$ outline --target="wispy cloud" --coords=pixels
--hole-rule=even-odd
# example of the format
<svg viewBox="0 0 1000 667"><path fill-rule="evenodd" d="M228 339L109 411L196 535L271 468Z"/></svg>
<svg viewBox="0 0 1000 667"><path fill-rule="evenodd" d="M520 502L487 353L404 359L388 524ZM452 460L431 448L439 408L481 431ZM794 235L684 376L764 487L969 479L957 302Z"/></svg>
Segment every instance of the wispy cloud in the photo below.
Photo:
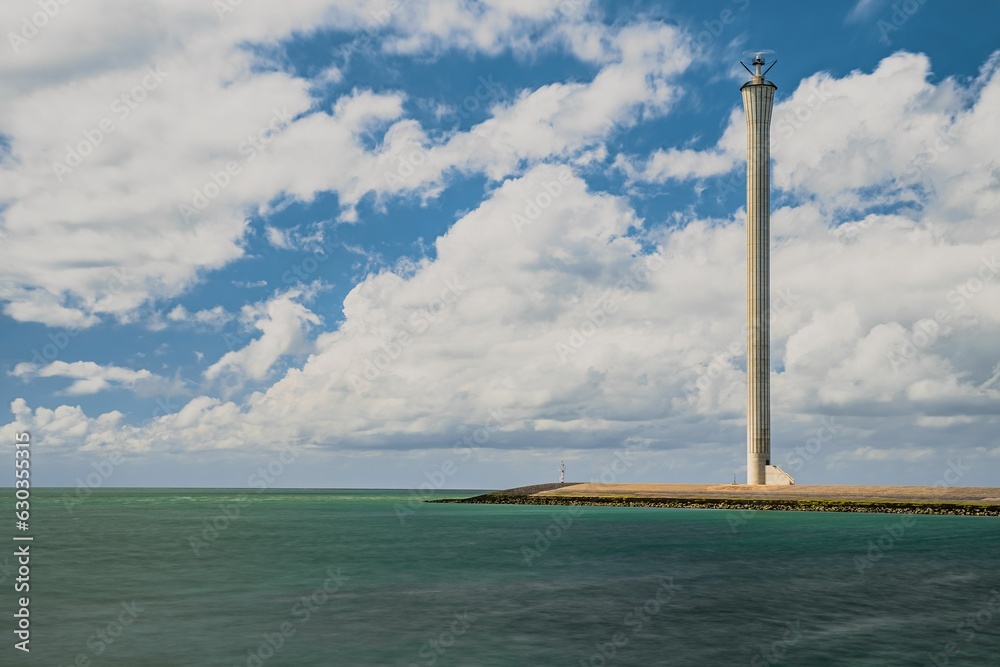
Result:
<svg viewBox="0 0 1000 667"><path fill-rule="evenodd" d="M846 21L850 23L864 21L868 19L885 4L887 0L857 0L856 4L851 8L846 17Z"/></svg>
<svg viewBox="0 0 1000 667"><path fill-rule="evenodd" d="M112 365L103 366L96 363L83 361L71 362L56 361L44 366L26 362L15 365L10 374L27 381L37 378L63 377L73 379L73 384L58 393L72 396L89 395L104 391L119 389L127 389L142 396L183 394L188 392L180 380L172 380L156 375L145 369L136 370Z"/></svg>

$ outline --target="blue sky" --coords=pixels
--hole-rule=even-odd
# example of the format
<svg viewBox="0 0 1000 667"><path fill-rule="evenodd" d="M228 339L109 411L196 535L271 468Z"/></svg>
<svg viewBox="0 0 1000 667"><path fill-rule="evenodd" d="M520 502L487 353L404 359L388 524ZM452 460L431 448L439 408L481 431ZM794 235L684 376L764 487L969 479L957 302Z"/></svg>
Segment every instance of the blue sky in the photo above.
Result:
<svg viewBox="0 0 1000 667"><path fill-rule="evenodd" d="M106 486L246 486L253 471L295 451L272 485L494 488L555 479L562 459L572 480L724 482L744 475L744 127L738 89L747 76L737 62L745 49L776 50L772 206L772 459L802 482L933 484L958 467L963 485L996 485L1000 466L1000 315L999 269L1000 145L999 7L910 2L802 3L737 0L713 3L483 2L155 2L142 4L106 1L66 5L45 17L35 2L5 2L0 17L7 39L0 60L0 286L5 450L25 428L34 435L36 484L76 486L88 476Z"/></svg>

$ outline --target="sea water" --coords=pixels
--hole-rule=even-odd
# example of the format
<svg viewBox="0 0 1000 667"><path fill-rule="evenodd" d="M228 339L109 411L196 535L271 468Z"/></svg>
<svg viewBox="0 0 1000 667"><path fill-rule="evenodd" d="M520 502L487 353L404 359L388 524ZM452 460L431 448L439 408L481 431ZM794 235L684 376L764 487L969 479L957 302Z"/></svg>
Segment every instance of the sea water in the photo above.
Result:
<svg viewBox="0 0 1000 667"><path fill-rule="evenodd" d="M30 592L31 654L15 651L11 615L16 601L14 541L0 553L0 575L8 629L1 665L255 666L638 665L976 665L1000 665L1000 518L769 511L746 512L692 509L433 504L406 490L306 490L98 489L85 498L68 489L33 490ZM437 497L460 497L474 492L437 492Z"/></svg>

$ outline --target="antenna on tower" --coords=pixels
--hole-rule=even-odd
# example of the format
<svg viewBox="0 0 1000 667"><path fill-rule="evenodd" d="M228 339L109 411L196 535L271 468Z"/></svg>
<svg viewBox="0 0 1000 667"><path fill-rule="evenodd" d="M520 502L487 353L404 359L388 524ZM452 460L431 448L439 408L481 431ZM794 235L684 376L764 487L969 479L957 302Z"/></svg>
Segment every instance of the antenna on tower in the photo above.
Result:
<svg viewBox="0 0 1000 667"><path fill-rule="evenodd" d="M769 57L775 55L775 51L766 49L744 51L740 63L751 75L756 83L761 83L769 70L777 63L777 58L770 58L770 65L762 71L762 67L768 63ZM748 64L754 66L754 70L751 70Z"/></svg>

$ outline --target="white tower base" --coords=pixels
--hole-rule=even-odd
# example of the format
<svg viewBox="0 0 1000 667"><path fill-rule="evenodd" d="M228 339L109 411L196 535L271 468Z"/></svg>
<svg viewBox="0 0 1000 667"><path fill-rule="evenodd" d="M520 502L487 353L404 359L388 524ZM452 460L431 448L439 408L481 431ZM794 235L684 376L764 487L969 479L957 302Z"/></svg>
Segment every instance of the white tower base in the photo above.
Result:
<svg viewBox="0 0 1000 667"><path fill-rule="evenodd" d="M765 485L794 485L794 479L777 466L771 465L767 465L765 471Z"/></svg>

